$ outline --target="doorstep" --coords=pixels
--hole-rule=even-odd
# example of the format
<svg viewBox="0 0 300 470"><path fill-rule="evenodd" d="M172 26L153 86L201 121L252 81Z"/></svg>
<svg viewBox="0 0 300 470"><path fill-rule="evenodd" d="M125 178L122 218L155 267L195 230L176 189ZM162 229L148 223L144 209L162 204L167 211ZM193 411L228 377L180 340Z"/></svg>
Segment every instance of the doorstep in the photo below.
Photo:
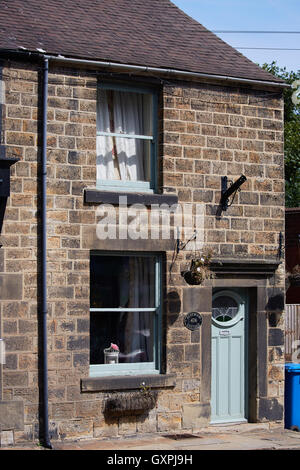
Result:
<svg viewBox="0 0 300 470"><path fill-rule="evenodd" d="M259 423L237 422L232 422L230 423L221 423L211 424L198 430L197 429L197 433L225 433L244 432L269 431L271 427L271 423ZM283 425L278 424L273 426L283 429Z"/></svg>

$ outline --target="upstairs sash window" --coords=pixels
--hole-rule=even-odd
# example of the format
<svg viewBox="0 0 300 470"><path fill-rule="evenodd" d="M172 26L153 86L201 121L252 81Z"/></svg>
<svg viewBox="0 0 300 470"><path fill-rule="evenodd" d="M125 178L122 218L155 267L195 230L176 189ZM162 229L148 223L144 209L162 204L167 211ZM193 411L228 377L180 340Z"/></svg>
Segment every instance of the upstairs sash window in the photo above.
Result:
<svg viewBox="0 0 300 470"><path fill-rule="evenodd" d="M97 187L108 187L118 189L140 190L148 192L155 190L156 130L157 95L151 89L141 88L136 89L128 87L123 88L106 85L100 85L98 89L97 112Z"/></svg>

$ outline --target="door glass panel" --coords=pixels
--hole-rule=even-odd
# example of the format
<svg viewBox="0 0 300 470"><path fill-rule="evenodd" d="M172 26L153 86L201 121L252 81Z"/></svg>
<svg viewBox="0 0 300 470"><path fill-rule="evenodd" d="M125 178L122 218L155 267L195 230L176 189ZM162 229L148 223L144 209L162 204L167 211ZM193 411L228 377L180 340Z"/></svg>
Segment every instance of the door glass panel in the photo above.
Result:
<svg viewBox="0 0 300 470"><path fill-rule="evenodd" d="M216 321L221 322L227 322L232 320L237 315L239 308L238 304L233 298L229 296L224 295L218 297L213 300L212 311L212 316Z"/></svg>

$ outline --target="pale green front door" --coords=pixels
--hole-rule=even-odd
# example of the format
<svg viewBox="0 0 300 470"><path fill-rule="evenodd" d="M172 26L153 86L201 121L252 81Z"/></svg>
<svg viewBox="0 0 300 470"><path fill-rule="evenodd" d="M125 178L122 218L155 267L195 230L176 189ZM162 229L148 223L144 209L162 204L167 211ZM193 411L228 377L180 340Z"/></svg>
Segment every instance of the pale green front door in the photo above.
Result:
<svg viewBox="0 0 300 470"><path fill-rule="evenodd" d="M246 421L246 374L247 370L246 363L247 352L246 334L247 312L247 298L246 291L242 289L222 289L213 291L212 316L212 384L211 407L211 423L235 422Z"/></svg>

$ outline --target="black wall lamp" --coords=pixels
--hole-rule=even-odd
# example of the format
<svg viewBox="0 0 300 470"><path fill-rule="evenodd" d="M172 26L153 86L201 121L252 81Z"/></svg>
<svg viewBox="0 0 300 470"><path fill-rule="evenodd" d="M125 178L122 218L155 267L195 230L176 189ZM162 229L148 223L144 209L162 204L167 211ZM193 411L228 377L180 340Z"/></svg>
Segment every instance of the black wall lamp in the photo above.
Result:
<svg viewBox="0 0 300 470"><path fill-rule="evenodd" d="M19 158L6 158L0 155L0 233L1 233L4 216L6 207L7 199L10 195L10 167L18 161L19 161Z"/></svg>
<svg viewBox="0 0 300 470"><path fill-rule="evenodd" d="M6 198L10 196L10 167L18 161L19 161L19 158L10 158L0 157L0 198Z"/></svg>
<svg viewBox="0 0 300 470"><path fill-rule="evenodd" d="M236 194L240 189L240 186L248 179L243 175L241 175L239 179L234 182L231 182L231 184L228 188L228 180L227 176L222 177L221 180L221 204L222 210L226 211L228 207L232 204ZM229 198L233 193L233 197L229 205Z"/></svg>

